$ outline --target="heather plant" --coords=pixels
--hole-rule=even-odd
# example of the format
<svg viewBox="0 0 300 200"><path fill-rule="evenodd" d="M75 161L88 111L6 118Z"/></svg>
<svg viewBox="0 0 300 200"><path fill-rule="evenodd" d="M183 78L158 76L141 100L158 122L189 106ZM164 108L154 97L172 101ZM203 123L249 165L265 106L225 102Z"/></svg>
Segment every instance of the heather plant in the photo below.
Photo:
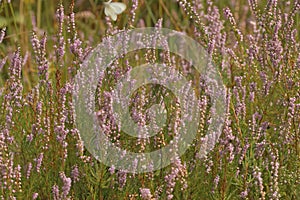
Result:
<svg viewBox="0 0 300 200"><path fill-rule="evenodd" d="M299 1L275 1L259 2L255 0L244 1L160 0L136 0L119 2L81 1L0 1L0 105L0 198L6 199L218 199L300 199L300 88ZM195 139L184 154L173 159L170 165L154 171L154 166L147 166L148 172L134 173L103 164L86 147L86 135L81 135L73 92L79 90L75 81L95 48L102 42L109 44L103 51L111 53L115 50L109 38L126 30L145 27L166 28L182 32L202 45L211 61L207 66L208 70L216 67L224 85L226 96L225 108L226 112L221 134L213 148L201 148L205 143L204 139L212 122L212 103L207 84L191 63L174 54L163 36L157 35L165 50L144 48L116 59L99 78L94 97L95 107L87 104L83 109L96 113L98 123L109 140L119 147L139 153L160 149L178 137L178 130L183 111L176 95L169 89L158 84L147 84L134 91L128 102L117 95L114 88L128 72L143 64L155 66L157 62L172 72L177 71L191 83L180 91L180 96L187 97L190 89L196 92L196 99L184 99L185 108L189 108L191 100L198 103L191 105L199 110ZM120 102L123 111L129 106L130 116L138 128L140 137L134 137L120 130L121 124L116 120L113 101ZM167 116L165 120L152 121L157 104L162 116ZM174 80L178 77L163 73L163 81ZM145 127L149 126L158 132L155 136L145 137L152 133ZM149 45L154 41L146 37L141 45ZM97 140L91 133L89 142L97 144ZM130 167L139 168L139 162L133 161ZM134 43L128 38L124 38L124 44ZM135 84L129 77L126 83ZM161 128L161 121L166 125Z"/></svg>

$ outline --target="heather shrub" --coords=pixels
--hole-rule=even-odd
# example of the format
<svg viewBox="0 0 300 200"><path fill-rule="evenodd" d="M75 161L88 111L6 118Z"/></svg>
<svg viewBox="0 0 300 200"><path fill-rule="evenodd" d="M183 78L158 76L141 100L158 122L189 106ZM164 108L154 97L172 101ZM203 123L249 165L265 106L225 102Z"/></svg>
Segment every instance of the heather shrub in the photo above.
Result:
<svg viewBox="0 0 300 200"><path fill-rule="evenodd" d="M152 1L124 0L127 9L118 14L115 22L111 16L106 16L103 1L29 1L0 1L0 59L0 174L0 198L5 199L222 199L298 199L300 194L300 90L299 1L281 1L271 0L267 2L247 1L212 1L192 0ZM199 151L211 120L210 110L212 106L205 82L190 63L169 51L164 51L146 48L136 52L132 52L113 62L101 77L95 97L97 118L110 140L120 147L137 152L147 152L158 149L167 144L178 134L176 127L182 113L176 97L171 91L159 85L149 84L139 88L132 94L129 104L130 115L139 126L151 123L151 107L156 104L163 105L167 118L165 127L160 130L156 136L149 138L132 138L120 130L113 114L113 88L127 72L142 64L164 63L166 67L177 70L190 81L192 87L197 95L197 102L200 109L197 134L192 144L182 156L178 156L170 165L161 169L144 173L131 173L105 165L94 157L85 147L76 122L76 113L74 108L73 93L76 89L74 79L93 49L107 37L121 32L125 29L143 28L145 27L167 28L183 32L201 44L218 70L226 89L226 116L221 135L213 149L206 152L204 157Z"/></svg>

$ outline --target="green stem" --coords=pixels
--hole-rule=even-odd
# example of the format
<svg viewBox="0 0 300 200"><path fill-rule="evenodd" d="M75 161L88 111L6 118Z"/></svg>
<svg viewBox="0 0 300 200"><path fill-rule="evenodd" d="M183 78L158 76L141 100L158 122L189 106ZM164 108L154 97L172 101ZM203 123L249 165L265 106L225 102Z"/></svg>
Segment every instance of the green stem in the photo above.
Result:
<svg viewBox="0 0 300 200"><path fill-rule="evenodd" d="M13 3L7 3L9 4L9 8L13 17L13 21L16 32L20 32L17 30L16 18L15 17L14 10L12 4Z"/></svg>
<svg viewBox="0 0 300 200"><path fill-rule="evenodd" d="M41 20L41 16L42 4L42 0L38 0L37 7L37 27L40 28Z"/></svg>

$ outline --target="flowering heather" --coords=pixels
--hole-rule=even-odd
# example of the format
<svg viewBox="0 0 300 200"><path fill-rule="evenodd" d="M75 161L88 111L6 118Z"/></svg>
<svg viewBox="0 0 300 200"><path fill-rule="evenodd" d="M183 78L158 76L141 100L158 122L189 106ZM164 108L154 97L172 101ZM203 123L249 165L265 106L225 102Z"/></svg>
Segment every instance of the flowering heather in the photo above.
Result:
<svg viewBox="0 0 300 200"><path fill-rule="evenodd" d="M0 1L0 199L109 199L147 200L196 199L300 199L300 35L299 30L300 2L296 0L286 1L269 0L265 1L250 0L246 1L182 0L165 1L161 0L145 1L138 0L102 1L97 0L29 1ZM144 27L154 27L156 31L165 28L176 30L198 42L206 50L205 67L202 74L197 71L195 64L171 51L175 47L183 55L201 60L191 52L184 52L185 41L172 41L158 31L150 37L141 36L141 40L134 40L128 35L113 41L114 35ZM220 137L206 137L211 124L220 119L213 119L218 110L214 109L214 99L210 96L211 86L207 83L216 77L203 78L205 73L209 74L216 69L225 90L215 92L219 99L226 95L224 106L225 110ZM161 76L160 84L149 83L130 91L145 74L130 74L141 66L154 66L158 63L163 70L148 68L153 82ZM184 118L195 123L194 138L183 155L180 154L183 129L190 128ZM122 150L116 155L108 151L98 157L87 146L92 143L100 153L110 142ZM167 154L163 154L149 162L149 152L160 151L169 144L174 145ZM102 155L110 163L119 157L131 171L118 168L117 164L108 165L100 160ZM77 120L82 110L93 115L95 124ZM176 85L182 76L187 83L176 92L165 86L169 83ZM92 57L99 43L107 45L100 51L108 57ZM114 57L119 52L124 52L136 42L141 49ZM156 170L156 161L164 163L168 154L171 164ZM77 80L87 83L83 98ZM86 63L90 60L100 64L93 69L88 69ZM199 111L197 118L183 112L189 109ZM82 107L78 110L75 99L84 99ZM100 74L98 78L85 76L84 70L93 74ZM138 154L137 159L127 159L131 152ZM129 114L122 120L118 109ZM115 88L120 88L124 93L131 92L129 97L123 95ZM103 72L101 64L110 64ZM91 134L95 130L101 130L103 134ZM82 134L82 126L90 135ZM90 89L87 85L93 82L97 82ZM143 169L144 173L138 173L136 169ZM157 45L160 49L148 48ZM189 96L191 90L195 96Z"/></svg>

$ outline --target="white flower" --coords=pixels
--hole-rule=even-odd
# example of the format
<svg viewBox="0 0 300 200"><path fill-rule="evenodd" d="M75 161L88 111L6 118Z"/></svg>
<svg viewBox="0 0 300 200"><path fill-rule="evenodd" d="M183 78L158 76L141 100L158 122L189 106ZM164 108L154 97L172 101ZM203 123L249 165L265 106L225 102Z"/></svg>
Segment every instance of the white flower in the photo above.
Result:
<svg viewBox="0 0 300 200"><path fill-rule="evenodd" d="M124 3L116 2L111 2L112 0L107 1L109 2L104 2L105 9L104 11L105 15L110 17L113 21L116 21L117 17L117 15L122 13L126 9L126 5Z"/></svg>

